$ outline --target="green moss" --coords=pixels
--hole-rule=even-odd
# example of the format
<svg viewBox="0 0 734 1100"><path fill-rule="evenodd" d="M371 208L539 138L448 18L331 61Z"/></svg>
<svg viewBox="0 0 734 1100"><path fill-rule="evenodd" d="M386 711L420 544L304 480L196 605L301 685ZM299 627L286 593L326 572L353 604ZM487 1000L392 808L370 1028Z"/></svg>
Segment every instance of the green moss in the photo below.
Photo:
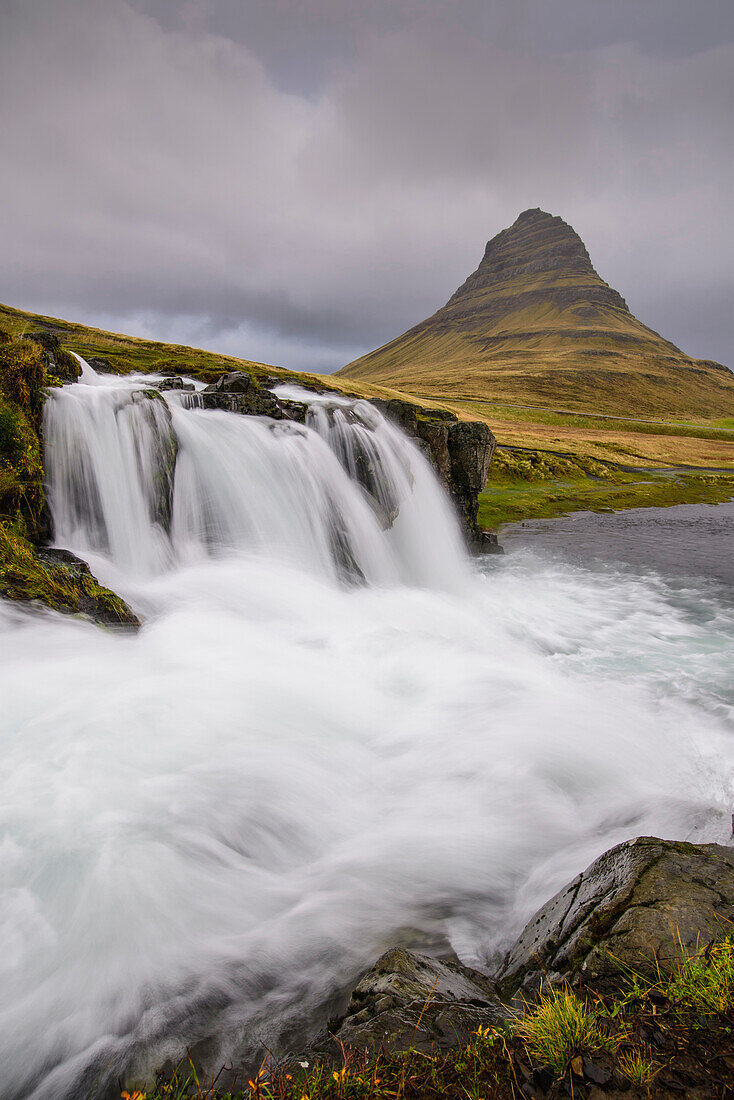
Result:
<svg viewBox="0 0 734 1100"><path fill-rule="evenodd" d="M54 348L54 358L56 362L58 376L63 379L72 380L79 378L81 374L81 367L78 361L73 354L63 347Z"/></svg>
<svg viewBox="0 0 734 1100"><path fill-rule="evenodd" d="M43 355L35 345L27 341L6 340L0 344L0 516L10 520L18 517L34 531L39 528L44 499L41 448L38 432L43 402L43 386L45 379Z"/></svg>
<svg viewBox="0 0 734 1100"><path fill-rule="evenodd" d="M0 343L0 387L8 399L15 403L29 419L35 429L39 430L44 400L45 372L45 358L40 348L33 342L23 339Z"/></svg>
<svg viewBox="0 0 734 1100"><path fill-rule="evenodd" d="M109 625L137 626L139 620L119 597L99 584L90 572L71 563L60 562L51 564L41 561L34 547L17 524L0 524L0 595L8 599L26 602L38 601L51 608L63 612L83 615Z"/></svg>

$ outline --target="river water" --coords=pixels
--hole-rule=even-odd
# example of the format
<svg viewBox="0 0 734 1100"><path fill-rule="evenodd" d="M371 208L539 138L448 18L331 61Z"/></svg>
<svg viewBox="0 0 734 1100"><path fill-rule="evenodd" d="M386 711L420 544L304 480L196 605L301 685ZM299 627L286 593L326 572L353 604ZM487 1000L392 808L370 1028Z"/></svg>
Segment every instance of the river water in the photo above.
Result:
<svg viewBox="0 0 734 1100"><path fill-rule="evenodd" d="M318 404L303 428L135 396L145 379L109 380L86 370L82 383L55 393L47 407L47 468L58 543L77 552L145 617L138 635L117 634L77 620L0 603L0 929L0 1096L48 1100L89 1095L118 1074L147 1071L203 1041L212 1066L265 1043L277 1049L322 1021L329 999L397 938L444 937L465 962L488 967L540 904L609 845L638 834L728 842L734 799L734 603L730 576L719 565L732 529L731 506L702 511L723 547L712 555L697 512L582 518L508 530L504 559L467 560L447 502L419 452L370 408Z"/></svg>

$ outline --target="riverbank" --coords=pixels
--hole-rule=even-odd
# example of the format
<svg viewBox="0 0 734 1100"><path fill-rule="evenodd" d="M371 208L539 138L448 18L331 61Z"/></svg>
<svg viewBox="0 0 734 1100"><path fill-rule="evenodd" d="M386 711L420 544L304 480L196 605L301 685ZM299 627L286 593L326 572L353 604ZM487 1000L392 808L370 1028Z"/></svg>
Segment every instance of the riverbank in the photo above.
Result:
<svg viewBox="0 0 734 1100"><path fill-rule="evenodd" d="M674 843L648 837L630 840L605 853L534 915L492 979L451 958L440 960L395 947L383 955L354 988L345 1010L302 1052L277 1061L267 1054L259 1068L234 1074L226 1068L208 1085L189 1056L177 1069L160 1074L155 1088L148 1093L128 1087L121 1098L224 1100L353 1100L448 1098L454 1100L578 1097L588 1100L685 1095L704 1099L732 1095L734 1063L728 1052L734 1019L734 936L727 931L734 897L734 858L728 846Z"/></svg>
<svg viewBox="0 0 734 1100"><path fill-rule="evenodd" d="M496 451L489 474L486 490L480 494L478 520L481 527L495 529L504 524L533 519L553 518L579 511L605 512L696 503L718 504L734 498L734 471L688 469L684 467L665 467L635 470L585 457L554 454L537 450L500 447Z"/></svg>

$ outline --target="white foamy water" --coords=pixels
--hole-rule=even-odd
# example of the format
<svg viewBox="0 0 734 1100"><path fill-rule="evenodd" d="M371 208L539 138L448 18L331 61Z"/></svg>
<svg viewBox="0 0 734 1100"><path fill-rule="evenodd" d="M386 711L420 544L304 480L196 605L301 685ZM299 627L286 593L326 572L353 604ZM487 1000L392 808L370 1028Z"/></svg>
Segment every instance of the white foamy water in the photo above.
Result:
<svg viewBox="0 0 734 1100"><path fill-rule="evenodd" d="M734 658L734 611L715 589L691 584L684 597L659 576L592 570L522 551L480 573L465 560L445 501L427 466L406 440L367 409L317 405L306 428L180 407L131 396L141 379L60 390L48 405L48 450L58 542L77 551L148 616L138 636L116 634L79 621L0 605L0 930L0 1095L11 1099L83 1097L130 1066L143 1072L207 1039L211 1064L321 1021L327 999L406 929L447 937L465 961L484 965L553 891L612 843L643 833L726 842L734 803L731 669ZM172 432L178 448L174 479L166 481Z"/></svg>

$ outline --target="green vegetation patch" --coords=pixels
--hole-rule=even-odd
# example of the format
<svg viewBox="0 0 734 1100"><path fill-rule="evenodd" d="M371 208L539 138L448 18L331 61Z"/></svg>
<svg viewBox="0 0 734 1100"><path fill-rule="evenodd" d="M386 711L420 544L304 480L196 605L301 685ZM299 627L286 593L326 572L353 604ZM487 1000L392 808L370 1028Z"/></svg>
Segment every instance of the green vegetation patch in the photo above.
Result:
<svg viewBox="0 0 734 1100"><path fill-rule="evenodd" d="M38 529L44 500L41 448L38 432L42 414L45 371L43 354L37 346L29 341L4 338L0 344L0 519L13 520L18 517L33 530Z"/></svg>
<svg viewBox="0 0 734 1100"><path fill-rule="evenodd" d="M584 458L555 456L544 452L501 450L497 451L493 460L486 490L479 497L478 523L481 527L491 529L507 523L529 519L552 518L576 511L604 512L645 507L664 507L686 503L721 503L734 498L734 474L696 473L666 470L645 471L643 477L611 465Z"/></svg>
<svg viewBox="0 0 734 1100"><path fill-rule="evenodd" d="M488 476L488 484L514 483L519 481L534 482L549 481L561 479L572 480L583 480L589 477L611 481L623 481L626 475L618 466L587 457L571 455L561 455L546 451L516 448L498 447L493 457Z"/></svg>

